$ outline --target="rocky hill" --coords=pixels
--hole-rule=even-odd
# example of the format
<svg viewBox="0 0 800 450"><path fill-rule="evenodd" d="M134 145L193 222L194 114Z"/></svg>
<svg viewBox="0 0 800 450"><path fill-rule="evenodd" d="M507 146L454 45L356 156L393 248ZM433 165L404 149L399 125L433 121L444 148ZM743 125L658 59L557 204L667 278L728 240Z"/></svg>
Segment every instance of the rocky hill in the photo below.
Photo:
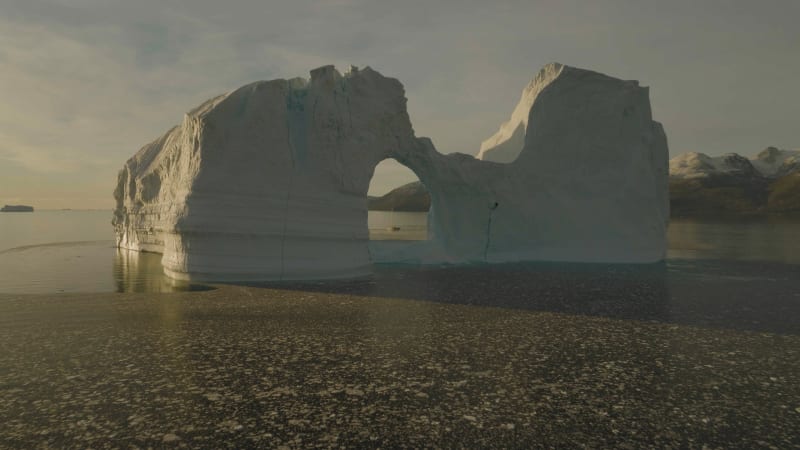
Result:
<svg viewBox="0 0 800 450"><path fill-rule="evenodd" d="M774 147L770 147L749 158L733 153L715 157L693 152L680 155L670 160L670 204L672 217L687 217L736 215L800 214L800 150L781 150Z"/></svg>
<svg viewBox="0 0 800 450"><path fill-rule="evenodd" d="M430 207L430 196L426 188L421 182L417 181L399 187L380 197L370 197L368 200L368 209L382 211L404 211L409 212L428 211Z"/></svg>

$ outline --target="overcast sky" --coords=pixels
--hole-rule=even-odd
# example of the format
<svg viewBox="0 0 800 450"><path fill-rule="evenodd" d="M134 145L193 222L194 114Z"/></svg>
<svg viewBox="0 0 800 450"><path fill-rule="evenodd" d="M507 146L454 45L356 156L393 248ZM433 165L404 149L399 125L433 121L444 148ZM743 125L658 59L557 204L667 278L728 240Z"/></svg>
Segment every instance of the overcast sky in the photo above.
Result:
<svg viewBox="0 0 800 450"><path fill-rule="evenodd" d="M183 113L207 98L255 80L307 76L310 69L327 64L369 66L405 84L410 115L418 136L430 136L440 152L476 153L482 140L493 134L514 108L523 87L542 65L552 61L591 69L650 86L654 117L666 127L672 156L687 151L752 154L769 145L785 148L800 148L800 1L706 0L680 1L487 1L386 1L335 0L322 2L251 0L0 0L0 203L26 203L42 208L110 208L117 171L139 148L182 120ZM391 166L380 166L370 192L379 194L407 180L407 173Z"/></svg>

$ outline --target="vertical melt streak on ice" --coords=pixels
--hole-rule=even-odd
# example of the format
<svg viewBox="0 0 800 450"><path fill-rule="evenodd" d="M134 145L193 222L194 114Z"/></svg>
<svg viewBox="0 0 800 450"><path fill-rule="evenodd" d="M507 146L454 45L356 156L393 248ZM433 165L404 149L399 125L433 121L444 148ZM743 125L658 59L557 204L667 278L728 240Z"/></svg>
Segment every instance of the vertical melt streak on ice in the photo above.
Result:
<svg viewBox="0 0 800 450"><path fill-rule="evenodd" d="M487 223L486 241L484 250L483 255L483 261L487 263L487 258L488 250L490 245L491 233L492 218L494 211L498 208L499 204L498 202L494 202L494 204L489 206L489 213Z"/></svg>

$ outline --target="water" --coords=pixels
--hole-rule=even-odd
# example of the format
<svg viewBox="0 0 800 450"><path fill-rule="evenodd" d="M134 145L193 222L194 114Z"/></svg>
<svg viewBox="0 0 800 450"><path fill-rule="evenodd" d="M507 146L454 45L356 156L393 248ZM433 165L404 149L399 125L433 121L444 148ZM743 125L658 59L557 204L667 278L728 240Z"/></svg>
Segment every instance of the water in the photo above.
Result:
<svg viewBox="0 0 800 450"><path fill-rule="evenodd" d="M161 254L132 252L115 248L111 223L111 211L85 211L59 210L55 211L37 211L33 213L0 213L0 293L23 293L34 294L62 292L163 292L202 289L202 287L170 279L164 275L160 264Z"/></svg>
<svg viewBox="0 0 800 450"><path fill-rule="evenodd" d="M679 219L671 221L668 234L669 240L668 259L702 259L736 261L767 261L794 264L800 264L800 220L773 218L756 220L725 221Z"/></svg>
<svg viewBox="0 0 800 450"><path fill-rule="evenodd" d="M114 238L111 224L112 212L96 210L89 211L57 210L55 211L38 211L31 213L0 213L0 252L12 248L34 245L70 242L104 240L112 243Z"/></svg>
<svg viewBox="0 0 800 450"><path fill-rule="evenodd" d="M427 213L405 212L398 212L370 211L368 217L368 225L370 233L370 239L377 240L423 240L427 238Z"/></svg>
<svg viewBox="0 0 800 450"><path fill-rule="evenodd" d="M39 211L32 213L0 213L0 293L102 292L161 292L197 288L187 284L164 277L160 264L160 255L125 251L114 248L110 211ZM800 222L788 220L756 220L736 222L684 220L673 220L669 229L668 267L671 272L694 276L720 276L730 264L738 261L800 265ZM372 239L414 240L426 238L426 213L370 212L368 225Z"/></svg>

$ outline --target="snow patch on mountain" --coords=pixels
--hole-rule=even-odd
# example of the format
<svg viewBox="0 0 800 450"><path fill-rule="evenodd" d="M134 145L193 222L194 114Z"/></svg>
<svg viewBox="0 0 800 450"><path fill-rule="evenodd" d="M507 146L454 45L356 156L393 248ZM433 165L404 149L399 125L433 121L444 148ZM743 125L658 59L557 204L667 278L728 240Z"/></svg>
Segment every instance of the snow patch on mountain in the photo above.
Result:
<svg viewBox="0 0 800 450"><path fill-rule="evenodd" d="M719 175L727 175L731 176L775 178L800 170L800 151L794 150L781 150L774 147L768 147L754 156L748 158L735 153L728 153L724 155L713 157L703 153L695 152L688 152L672 158L669 163L670 177L680 179L696 179Z"/></svg>
<svg viewBox="0 0 800 450"><path fill-rule="evenodd" d="M756 155L752 160L753 164L762 175L769 178L776 178L800 170L800 150L782 150L775 147L768 147Z"/></svg>

